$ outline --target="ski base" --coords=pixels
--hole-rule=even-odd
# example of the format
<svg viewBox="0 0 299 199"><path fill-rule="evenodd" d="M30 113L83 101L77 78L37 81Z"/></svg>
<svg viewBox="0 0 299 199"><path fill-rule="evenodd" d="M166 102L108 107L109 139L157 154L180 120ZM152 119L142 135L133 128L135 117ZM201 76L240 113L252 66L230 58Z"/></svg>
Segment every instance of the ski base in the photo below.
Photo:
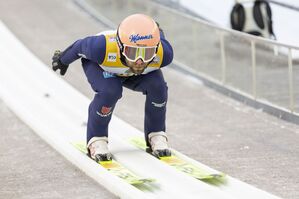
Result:
<svg viewBox="0 0 299 199"><path fill-rule="evenodd" d="M115 160L111 160L107 161L101 161L97 163L113 174L124 180L128 183L132 185L137 185L146 183L150 183L155 181L155 179L149 178L142 178L137 175L125 167ZM85 145L84 141L80 141L76 142L73 142L71 143L74 147L80 151L85 154L87 154L86 143Z"/></svg>
<svg viewBox="0 0 299 199"><path fill-rule="evenodd" d="M159 160L163 162L172 167L173 167L182 172L188 174L188 175L200 180L206 180L223 179L225 176L225 174L221 172L212 172L191 163L175 155L175 150L171 149L172 155L167 157L160 157ZM146 145L145 140L141 137L133 137L129 139L130 143L139 148L146 151L147 146Z"/></svg>

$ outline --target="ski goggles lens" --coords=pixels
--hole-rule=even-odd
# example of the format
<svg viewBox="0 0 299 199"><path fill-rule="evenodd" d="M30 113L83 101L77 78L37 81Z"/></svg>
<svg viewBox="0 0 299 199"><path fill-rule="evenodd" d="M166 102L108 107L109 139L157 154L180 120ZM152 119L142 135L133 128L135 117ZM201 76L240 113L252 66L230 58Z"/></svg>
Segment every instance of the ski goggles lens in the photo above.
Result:
<svg viewBox="0 0 299 199"><path fill-rule="evenodd" d="M136 47L128 46L124 45L124 49L122 54L130 61L134 62L141 58L144 62L148 62L152 60L156 55L156 48L158 47Z"/></svg>

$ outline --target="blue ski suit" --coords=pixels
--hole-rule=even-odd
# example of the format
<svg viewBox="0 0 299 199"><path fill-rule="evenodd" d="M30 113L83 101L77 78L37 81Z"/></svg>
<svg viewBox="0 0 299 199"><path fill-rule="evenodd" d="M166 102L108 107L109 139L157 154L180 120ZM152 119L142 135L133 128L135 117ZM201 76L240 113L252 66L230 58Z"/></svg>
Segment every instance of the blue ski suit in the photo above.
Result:
<svg viewBox="0 0 299 199"><path fill-rule="evenodd" d="M63 52L60 60L63 64L67 65L80 58L83 66L84 71L91 86L95 92L95 96L90 104L89 108L87 128L87 142L93 137L97 137L108 136L108 127L112 113L117 102L122 96L123 86L134 91L142 92L146 96L144 129L146 141L148 139L148 134L154 132L165 131L165 127L167 95L167 86L160 68L165 66L171 63L173 58L173 51L169 42L165 39L164 34L160 32L161 41L157 51L157 55L149 64L142 74L138 75L131 73L128 67L121 62L116 39L116 31L106 31L94 36L90 36L76 41Z"/></svg>

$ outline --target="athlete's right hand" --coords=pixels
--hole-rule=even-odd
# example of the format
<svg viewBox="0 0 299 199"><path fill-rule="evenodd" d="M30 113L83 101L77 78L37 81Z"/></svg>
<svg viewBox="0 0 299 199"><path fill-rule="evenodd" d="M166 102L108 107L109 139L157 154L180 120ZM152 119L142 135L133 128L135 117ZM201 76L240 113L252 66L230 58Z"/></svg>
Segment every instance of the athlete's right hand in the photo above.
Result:
<svg viewBox="0 0 299 199"><path fill-rule="evenodd" d="M70 65L67 65L63 64L60 60L61 55L61 51L60 50L56 50L54 53L54 54L52 58L52 68L55 72L58 69L60 69L60 73L62 76L65 75L66 72L69 66Z"/></svg>

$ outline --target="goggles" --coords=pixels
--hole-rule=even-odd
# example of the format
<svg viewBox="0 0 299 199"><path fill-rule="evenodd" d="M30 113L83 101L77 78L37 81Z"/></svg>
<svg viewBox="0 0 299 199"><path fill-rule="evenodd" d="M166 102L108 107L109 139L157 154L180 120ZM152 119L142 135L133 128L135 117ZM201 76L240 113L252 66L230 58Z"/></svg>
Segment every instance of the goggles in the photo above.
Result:
<svg viewBox="0 0 299 199"><path fill-rule="evenodd" d="M132 62L136 62L138 59L142 59L144 63L145 62L148 62L152 60L156 55L156 52L157 46L153 47L140 47L124 45L124 47L122 53L126 58L128 60Z"/></svg>

